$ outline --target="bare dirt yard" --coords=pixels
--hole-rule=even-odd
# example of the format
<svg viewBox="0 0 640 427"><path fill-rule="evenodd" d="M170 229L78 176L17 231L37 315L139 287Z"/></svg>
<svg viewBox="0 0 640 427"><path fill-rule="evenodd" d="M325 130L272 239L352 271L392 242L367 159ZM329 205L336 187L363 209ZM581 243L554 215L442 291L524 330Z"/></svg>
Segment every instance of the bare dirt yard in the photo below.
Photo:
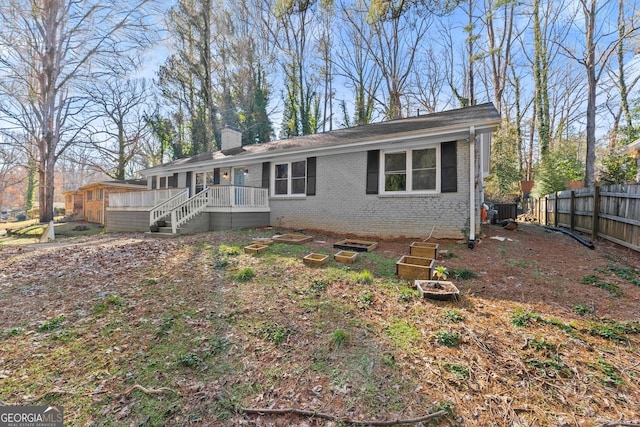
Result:
<svg viewBox="0 0 640 427"><path fill-rule="evenodd" d="M301 258L311 252L334 255L333 243L346 237L303 231L314 239L302 245L274 244L258 255L244 254L242 247L285 230L267 229L207 233L163 240L139 234L106 234L58 239L54 243L0 246L0 405L63 405L67 425L337 426L341 425L564 426L640 425L640 254L606 241L597 241L593 251L569 236L524 223L514 232L490 225L472 251L462 242L428 240L439 244L441 255L435 265L444 265L461 292L460 301L436 301L420 298L411 281L397 278L394 264L416 238L381 242L350 266L332 261L321 267L306 267Z"/></svg>

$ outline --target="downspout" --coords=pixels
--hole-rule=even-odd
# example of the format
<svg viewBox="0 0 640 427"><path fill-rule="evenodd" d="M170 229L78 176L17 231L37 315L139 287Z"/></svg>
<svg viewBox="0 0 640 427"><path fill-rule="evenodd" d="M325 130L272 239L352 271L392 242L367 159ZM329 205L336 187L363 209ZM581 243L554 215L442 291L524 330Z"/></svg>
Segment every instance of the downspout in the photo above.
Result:
<svg viewBox="0 0 640 427"><path fill-rule="evenodd" d="M469 210L469 233L468 248L473 250L475 242L475 170L475 141L476 137L475 132L475 127L471 126L469 130L469 147L470 167L469 171L470 175L470 192L469 199L470 203Z"/></svg>
<svg viewBox="0 0 640 427"><path fill-rule="evenodd" d="M481 133L479 137L478 148L478 157L479 161L478 168L478 187L479 205L481 208L485 201L484 184L484 173L485 167L484 163L486 139L485 138L486 134Z"/></svg>

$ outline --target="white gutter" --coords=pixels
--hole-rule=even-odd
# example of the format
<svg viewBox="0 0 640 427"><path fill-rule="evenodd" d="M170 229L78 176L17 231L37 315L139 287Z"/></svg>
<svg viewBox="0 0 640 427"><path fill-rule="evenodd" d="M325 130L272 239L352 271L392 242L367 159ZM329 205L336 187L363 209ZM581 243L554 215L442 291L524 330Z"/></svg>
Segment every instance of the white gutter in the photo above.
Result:
<svg viewBox="0 0 640 427"><path fill-rule="evenodd" d="M473 250L475 238L475 226L476 228L475 219L475 143L476 135L474 126L469 127L469 145L470 167L469 171L470 175L470 192L469 199L470 203L469 210L470 217L469 218L469 236L468 247Z"/></svg>
<svg viewBox="0 0 640 427"><path fill-rule="evenodd" d="M480 206L484 203L484 170L485 166L484 157L484 152L486 147L485 134L480 134L479 139L478 151L479 153L479 165L478 163L479 179L478 185L479 191L479 198L480 198L479 202Z"/></svg>

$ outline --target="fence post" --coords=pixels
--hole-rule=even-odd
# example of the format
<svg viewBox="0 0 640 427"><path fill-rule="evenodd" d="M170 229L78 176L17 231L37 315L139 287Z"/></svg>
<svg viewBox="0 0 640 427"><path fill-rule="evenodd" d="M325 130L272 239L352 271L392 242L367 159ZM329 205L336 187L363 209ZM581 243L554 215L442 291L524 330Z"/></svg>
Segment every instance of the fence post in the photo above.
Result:
<svg viewBox="0 0 640 427"><path fill-rule="evenodd" d="M545 221L544 225L549 225L548 222L548 196L545 196L545 213L544 218L545 216Z"/></svg>
<svg viewBox="0 0 640 427"><path fill-rule="evenodd" d="M592 217L592 240L596 240L598 233L598 229L600 200L600 187L595 185L594 192L593 214Z"/></svg>
<svg viewBox="0 0 640 427"><path fill-rule="evenodd" d="M542 202L540 196L537 201L538 201L537 207L538 219L538 223L541 224L542 222Z"/></svg>
<svg viewBox="0 0 640 427"><path fill-rule="evenodd" d="M553 220L554 227L557 227L558 225L558 196L559 192L556 191L554 195L554 222Z"/></svg>
<svg viewBox="0 0 640 427"><path fill-rule="evenodd" d="M575 225L575 191L571 189L570 198L570 231L574 233Z"/></svg>

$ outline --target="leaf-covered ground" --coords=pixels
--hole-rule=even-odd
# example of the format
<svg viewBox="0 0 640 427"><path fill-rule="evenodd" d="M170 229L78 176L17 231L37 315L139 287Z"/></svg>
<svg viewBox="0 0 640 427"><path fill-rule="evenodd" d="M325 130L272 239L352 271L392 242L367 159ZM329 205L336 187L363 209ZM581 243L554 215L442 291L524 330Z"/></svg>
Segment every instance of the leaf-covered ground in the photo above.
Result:
<svg viewBox="0 0 640 427"><path fill-rule="evenodd" d="M420 299L411 283L395 277L395 263L413 240L381 241L375 252L363 253L352 267L332 262L318 269L304 265L301 257L311 252L334 254L333 243L345 237L308 232L315 240L305 245L276 244L257 256L242 253L243 246L282 230L269 229L202 234L171 239L153 239L140 234L113 234L57 240L54 244L0 246L0 404L63 404L67 425L340 425L340 421L292 415L243 413L242 408L296 409L320 412L344 421L413 419L442 410L444 414L421 425L536 426L592 426L615 422L640 423L640 254L606 242L597 242L593 252L567 236L523 223L515 233L491 226L473 251L454 241L440 241L441 259L463 294L459 302L442 302Z"/></svg>

